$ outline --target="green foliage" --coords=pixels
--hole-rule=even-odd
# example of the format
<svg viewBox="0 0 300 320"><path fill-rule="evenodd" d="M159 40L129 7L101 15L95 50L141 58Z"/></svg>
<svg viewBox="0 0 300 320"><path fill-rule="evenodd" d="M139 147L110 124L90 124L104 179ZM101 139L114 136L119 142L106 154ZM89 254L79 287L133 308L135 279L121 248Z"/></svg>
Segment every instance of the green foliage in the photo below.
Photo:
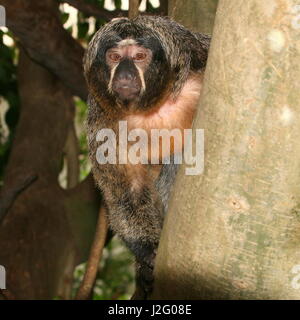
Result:
<svg viewBox="0 0 300 320"><path fill-rule="evenodd" d="M98 6L102 8L103 8L104 4L104 0L86 0L86 2L89 2Z"/></svg>
<svg viewBox="0 0 300 320"><path fill-rule="evenodd" d="M83 22L78 24L78 38L81 39L85 39L87 35L89 28L89 24L87 22Z"/></svg>
<svg viewBox="0 0 300 320"><path fill-rule="evenodd" d="M93 300L126 300L130 299L134 291L134 266L133 257L126 247L120 241L118 238L114 237L109 244L104 250L101 262L99 268L99 272L93 292ZM86 267L86 263L80 265L75 269L74 276L74 282L72 295L75 296L76 292L78 289L83 278Z"/></svg>
<svg viewBox="0 0 300 320"><path fill-rule="evenodd" d="M61 20L62 24L65 24L69 18L69 14L64 12L61 12L60 14L61 16Z"/></svg>
<svg viewBox="0 0 300 320"><path fill-rule="evenodd" d="M150 14L155 12L155 8L153 6L150 1L147 1L147 12L151 13Z"/></svg>
<svg viewBox="0 0 300 320"><path fill-rule="evenodd" d="M120 0L114 0L115 6L117 9L121 9L122 1Z"/></svg>

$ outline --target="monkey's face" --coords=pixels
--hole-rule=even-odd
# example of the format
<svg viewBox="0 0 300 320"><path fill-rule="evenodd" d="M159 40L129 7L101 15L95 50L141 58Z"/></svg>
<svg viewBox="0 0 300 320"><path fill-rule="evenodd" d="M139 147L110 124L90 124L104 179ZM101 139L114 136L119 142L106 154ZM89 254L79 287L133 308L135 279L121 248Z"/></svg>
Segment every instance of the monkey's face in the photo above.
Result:
<svg viewBox="0 0 300 320"><path fill-rule="evenodd" d="M146 90L145 78L144 76L152 60L152 51L142 46L137 44L135 40L131 39L126 39L119 42L117 46L111 48L106 51L106 63L109 67L110 71L110 78L108 86L108 90L117 97L117 99L125 103L129 103L138 100Z"/></svg>
<svg viewBox="0 0 300 320"><path fill-rule="evenodd" d="M153 29L148 27L143 24L136 23L127 19L119 19L121 20L109 23L100 30L89 46L85 67L86 77L88 82L89 90L99 102L99 104L108 108L114 107L120 107L124 110L149 110L159 101L164 98L171 85L170 85L173 74L162 43L157 33Z"/></svg>

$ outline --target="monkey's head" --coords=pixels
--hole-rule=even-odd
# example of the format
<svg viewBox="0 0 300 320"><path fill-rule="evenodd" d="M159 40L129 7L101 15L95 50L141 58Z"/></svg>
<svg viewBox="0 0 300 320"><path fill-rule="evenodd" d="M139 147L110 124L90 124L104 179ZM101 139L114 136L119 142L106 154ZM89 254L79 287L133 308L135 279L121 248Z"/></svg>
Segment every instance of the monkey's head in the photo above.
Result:
<svg viewBox="0 0 300 320"><path fill-rule="evenodd" d="M199 60L199 42L193 34L177 23L167 18L149 17L139 17L133 20L125 18L114 19L99 30L89 45L85 56L84 65L85 73L90 93L102 104L110 106L114 105L126 108L148 109L172 93L176 93L186 80L190 71L197 71L205 66ZM207 61L205 56L202 61Z"/></svg>

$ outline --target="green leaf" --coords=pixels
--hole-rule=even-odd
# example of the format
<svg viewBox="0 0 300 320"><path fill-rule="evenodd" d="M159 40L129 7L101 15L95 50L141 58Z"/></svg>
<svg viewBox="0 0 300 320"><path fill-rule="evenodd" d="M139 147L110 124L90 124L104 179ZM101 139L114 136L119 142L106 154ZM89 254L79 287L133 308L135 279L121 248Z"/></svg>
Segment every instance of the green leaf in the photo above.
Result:
<svg viewBox="0 0 300 320"><path fill-rule="evenodd" d="M114 0L115 5L117 9L121 9L122 1L120 0Z"/></svg>
<svg viewBox="0 0 300 320"><path fill-rule="evenodd" d="M89 28L89 24L86 22L78 24L78 38L80 39L84 39L86 36Z"/></svg>
<svg viewBox="0 0 300 320"><path fill-rule="evenodd" d="M61 15L61 20L62 24L64 24L68 21L69 17L69 14L68 13L62 12Z"/></svg>

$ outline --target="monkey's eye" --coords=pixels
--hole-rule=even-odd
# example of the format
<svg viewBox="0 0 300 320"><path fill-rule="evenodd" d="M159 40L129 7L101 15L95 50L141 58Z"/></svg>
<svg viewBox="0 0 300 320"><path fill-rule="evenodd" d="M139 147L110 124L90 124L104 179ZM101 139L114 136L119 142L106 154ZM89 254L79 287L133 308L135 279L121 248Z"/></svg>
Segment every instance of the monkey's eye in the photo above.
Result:
<svg viewBox="0 0 300 320"><path fill-rule="evenodd" d="M137 53L134 57L134 60L137 61L142 61L146 59L147 55L148 54L144 53L140 52L141 53Z"/></svg>
<svg viewBox="0 0 300 320"><path fill-rule="evenodd" d="M110 61L111 60L114 62L119 62L121 59L122 58L120 54L116 53L113 53L109 54Z"/></svg>

